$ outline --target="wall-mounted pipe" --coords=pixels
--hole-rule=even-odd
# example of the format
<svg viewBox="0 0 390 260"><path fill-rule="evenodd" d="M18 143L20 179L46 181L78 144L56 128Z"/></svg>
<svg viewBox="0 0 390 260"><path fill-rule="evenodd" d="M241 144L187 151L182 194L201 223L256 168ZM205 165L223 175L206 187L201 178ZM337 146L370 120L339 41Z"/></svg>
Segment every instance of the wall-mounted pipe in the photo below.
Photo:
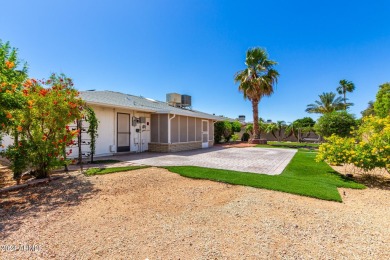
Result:
<svg viewBox="0 0 390 260"><path fill-rule="evenodd" d="M173 114L172 118L171 116L170 118L168 113L168 143L171 144L171 120L175 118L176 116L176 114Z"/></svg>

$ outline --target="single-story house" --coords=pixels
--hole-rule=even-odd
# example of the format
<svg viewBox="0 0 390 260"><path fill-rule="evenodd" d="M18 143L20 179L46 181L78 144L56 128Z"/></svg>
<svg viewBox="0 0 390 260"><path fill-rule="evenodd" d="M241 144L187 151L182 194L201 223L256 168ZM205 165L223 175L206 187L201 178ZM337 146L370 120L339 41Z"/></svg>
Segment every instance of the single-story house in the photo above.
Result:
<svg viewBox="0 0 390 260"><path fill-rule="evenodd" d="M141 152L145 151L160 152L173 152L210 147L214 145L214 123L218 121L227 119L221 117L177 106L148 98L130 95L112 91L83 91L79 93L84 101L94 110L99 121L98 134L96 145L96 156L110 155L121 152Z"/></svg>

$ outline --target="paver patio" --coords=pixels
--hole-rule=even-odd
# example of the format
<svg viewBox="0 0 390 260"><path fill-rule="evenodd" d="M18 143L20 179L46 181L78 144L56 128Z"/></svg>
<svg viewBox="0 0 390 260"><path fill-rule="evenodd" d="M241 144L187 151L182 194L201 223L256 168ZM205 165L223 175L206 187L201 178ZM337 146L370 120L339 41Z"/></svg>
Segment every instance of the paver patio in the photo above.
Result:
<svg viewBox="0 0 390 260"><path fill-rule="evenodd" d="M107 157L107 159L117 159L130 162L133 164L140 164L154 166L197 166L211 168L231 170L272 175L276 175L281 173L290 161L297 151L298 150L292 149L262 148L256 148L252 147L246 148L226 148L215 147L211 148L173 153L145 153L118 155L111 157Z"/></svg>

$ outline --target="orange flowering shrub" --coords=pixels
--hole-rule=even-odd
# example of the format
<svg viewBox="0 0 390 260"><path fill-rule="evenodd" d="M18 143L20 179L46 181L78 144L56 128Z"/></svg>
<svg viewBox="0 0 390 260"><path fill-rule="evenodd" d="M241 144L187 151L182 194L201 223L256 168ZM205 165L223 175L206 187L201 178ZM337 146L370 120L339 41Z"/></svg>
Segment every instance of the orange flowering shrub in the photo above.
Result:
<svg viewBox="0 0 390 260"><path fill-rule="evenodd" d="M27 77L27 65L19 66L20 64L17 57L17 49L11 47L9 43L2 43L0 39L0 144L1 142L1 134L6 132L13 128L13 114L16 110L21 108L23 104L24 99L20 91L22 88L22 84Z"/></svg>
<svg viewBox="0 0 390 260"><path fill-rule="evenodd" d="M17 57L17 49L11 47L7 41L4 45L0 39L0 145L3 149L2 138L2 134L9 134L13 136L14 140L18 140L19 132L20 128L17 128L15 121L14 114L19 110L23 108L24 98L21 93L22 84L27 77L27 65L22 66L21 67ZM24 160L26 153L19 149L14 152L10 152L11 166L14 173L14 178L19 179L22 173L22 169L25 168L25 160ZM14 147L18 149L18 146Z"/></svg>
<svg viewBox="0 0 390 260"><path fill-rule="evenodd" d="M42 178L47 177L51 169L66 163L66 156L65 147L74 144L74 140L79 134L78 130L73 131L67 126L82 117L82 112L84 103L81 99L77 90L73 88L73 84L72 80L64 75L57 75L53 74L49 80L41 80L29 79L24 83L22 92L25 99L24 109L15 112L15 122L17 129L23 135L22 139L27 141L28 152L27 156L30 166L34 171L38 178Z"/></svg>

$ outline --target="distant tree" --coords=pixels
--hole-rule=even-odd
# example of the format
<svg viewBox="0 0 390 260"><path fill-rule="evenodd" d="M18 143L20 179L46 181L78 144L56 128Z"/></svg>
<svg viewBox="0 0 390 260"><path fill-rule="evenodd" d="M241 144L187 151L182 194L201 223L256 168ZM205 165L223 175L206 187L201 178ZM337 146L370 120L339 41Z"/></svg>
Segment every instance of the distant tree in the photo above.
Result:
<svg viewBox="0 0 390 260"><path fill-rule="evenodd" d="M347 110L347 102L346 93L349 92L353 92L355 88L355 86L353 82L342 79L344 80L340 80L339 83L340 84L337 88L337 92L341 95L343 95L344 106L344 110Z"/></svg>
<svg viewBox="0 0 390 260"><path fill-rule="evenodd" d="M266 125L265 132L267 133L271 133L274 138L278 140L277 135L276 137L275 133L278 129L278 125L275 123L269 123Z"/></svg>
<svg viewBox="0 0 390 260"><path fill-rule="evenodd" d="M380 85L378 93L377 91L376 100L374 104L374 106L375 114L380 117L383 118L390 116L390 83L385 83L381 85Z"/></svg>
<svg viewBox="0 0 390 260"><path fill-rule="evenodd" d="M298 139L298 130L300 130L306 132L310 131L312 130L314 125L315 125L315 121L310 117L303 117L305 118L298 119L294 121L286 127L285 132L285 138L287 138L293 135L294 137Z"/></svg>
<svg viewBox="0 0 390 260"><path fill-rule="evenodd" d="M370 101L368 102L368 106L365 110L364 109L361 113L363 117L365 117L371 115L375 115L374 105L374 101Z"/></svg>
<svg viewBox="0 0 390 260"><path fill-rule="evenodd" d="M245 128L245 132L251 135L253 135L253 124L247 124Z"/></svg>
<svg viewBox="0 0 390 260"><path fill-rule="evenodd" d="M266 124L265 132L267 133L271 133L274 137L276 139L279 141L281 141L282 137L282 132L286 127L286 125L284 121L278 121L275 123Z"/></svg>
<svg viewBox="0 0 390 260"><path fill-rule="evenodd" d="M232 131L235 132L240 132L241 130L242 125L241 124L239 121L233 121L235 122L231 122L232 127Z"/></svg>
<svg viewBox="0 0 390 260"><path fill-rule="evenodd" d="M316 133L324 137L328 137L334 134L341 137L346 137L351 135L352 128L358 124L357 123L354 116L343 110L344 111L336 111L329 113L325 114L319 118L314 126L314 129Z"/></svg>
<svg viewBox="0 0 390 260"><path fill-rule="evenodd" d="M216 143L220 143L222 139L222 138L226 141L224 142L229 142L235 132L240 132L241 130L241 125L242 124L237 121L233 122L227 120L223 121L215 122L214 127L214 140Z"/></svg>
<svg viewBox="0 0 390 260"><path fill-rule="evenodd" d="M320 95L319 96L320 100L315 100L315 104L311 104L307 105L307 107L306 112L311 113L316 113L323 114L330 113L334 111L344 110L345 104L343 104L343 100L340 96L336 98L336 94L332 92L328 92L330 93L324 93ZM352 104L348 103L346 105L347 107L351 105Z"/></svg>
<svg viewBox="0 0 390 260"><path fill-rule="evenodd" d="M254 139L260 139L260 131L258 121L258 105L262 97L271 95L274 91L274 85L276 84L279 74L273 67L278 63L268 58L268 54L265 49L259 48L252 48L247 51L246 56L246 63L247 68L236 73L235 78L235 83L239 83L239 91L243 93L245 99L249 99L252 103L253 118L254 126Z"/></svg>

